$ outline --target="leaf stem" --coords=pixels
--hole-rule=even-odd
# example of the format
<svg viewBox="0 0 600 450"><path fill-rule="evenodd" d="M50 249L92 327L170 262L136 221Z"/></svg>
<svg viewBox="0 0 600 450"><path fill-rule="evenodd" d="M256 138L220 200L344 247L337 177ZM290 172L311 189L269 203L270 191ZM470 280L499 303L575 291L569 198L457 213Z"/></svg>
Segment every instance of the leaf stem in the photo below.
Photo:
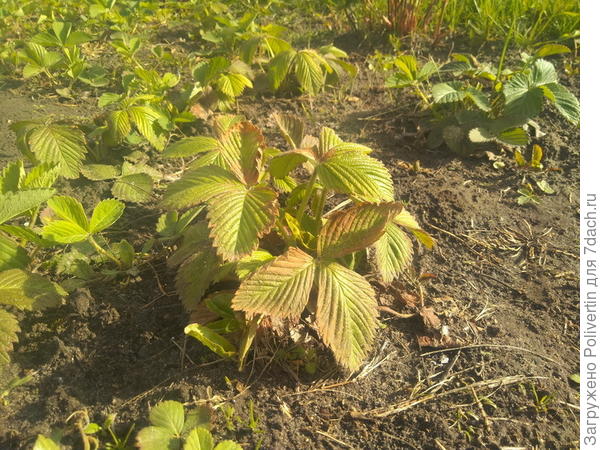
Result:
<svg viewBox="0 0 600 450"><path fill-rule="evenodd" d="M96 251L103 256L111 260L116 263L119 268L123 267L121 261L112 255L99 245L92 235L91 234L88 238L89 243L93 246Z"/></svg>
<svg viewBox="0 0 600 450"><path fill-rule="evenodd" d="M310 181L309 179L305 194L298 209L296 216L297 222L301 223L307 206L316 182L317 175L315 170L311 176Z"/></svg>

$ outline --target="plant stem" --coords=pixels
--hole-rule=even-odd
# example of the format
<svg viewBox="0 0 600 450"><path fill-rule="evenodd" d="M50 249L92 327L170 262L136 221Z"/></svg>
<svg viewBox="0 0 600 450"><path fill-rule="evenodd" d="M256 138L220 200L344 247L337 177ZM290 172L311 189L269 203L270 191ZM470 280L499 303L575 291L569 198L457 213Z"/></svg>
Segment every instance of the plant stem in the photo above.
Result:
<svg viewBox="0 0 600 450"><path fill-rule="evenodd" d="M325 188L323 188L319 190L315 210L315 217L317 220L318 225L319 223L319 230L316 231L320 233L320 225L322 221L323 220L321 220L328 192Z"/></svg>
<svg viewBox="0 0 600 450"><path fill-rule="evenodd" d="M308 183L305 194L298 209L296 217L297 221L301 223L303 217L315 184L317 175L315 170L314 171Z"/></svg>
<svg viewBox="0 0 600 450"><path fill-rule="evenodd" d="M110 259L111 260L116 263L119 268L121 268L122 264L120 260L119 260L108 252L98 244L91 234L88 238L89 243L93 246L96 251L103 256Z"/></svg>
<svg viewBox="0 0 600 450"><path fill-rule="evenodd" d="M506 36L503 47L499 63L497 72L496 81L499 81L500 79L504 63L508 47L510 40L515 28L517 16L516 12L516 8L514 8L513 16L510 28ZM515 6L513 2L513 8Z"/></svg>

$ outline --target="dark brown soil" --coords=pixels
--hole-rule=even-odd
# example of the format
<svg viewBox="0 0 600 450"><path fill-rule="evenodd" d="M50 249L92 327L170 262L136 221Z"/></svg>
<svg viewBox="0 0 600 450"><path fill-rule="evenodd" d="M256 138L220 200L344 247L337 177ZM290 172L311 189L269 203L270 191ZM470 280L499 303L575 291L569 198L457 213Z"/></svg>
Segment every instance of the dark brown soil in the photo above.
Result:
<svg viewBox="0 0 600 450"><path fill-rule="evenodd" d="M579 132L550 111L539 121L547 135L537 142L545 149L544 167L559 169L541 175L556 191L555 195L541 195L540 205L518 206L516 193L523 175L515 166L509 153L495 151L506 167L495 169L488 157L458 159L446 151L428 151L417 124L412 99L403 97L395 101L381 87L381 80L364 68L356 82L341 93L321 98L310 107L308 99L247 98L240 104L241 112L275 136L268 116L275 111L302 112L302 103L309 112L312 132L325 125L336 129L344 139L370 145L393 174L398 195L439 243L434 251L417 251L414 271L392 286L384 286L372 276L382 304L405 316L416 312L402 298L422 291L425 306L432 307L448 334L442 342L426 335L419 317L400 318L386 311L381 314L384 325L366 370L349 377L335 371L329 353L320 349L318 372L312 376L302 373L263 346L241 374L233 362L222 361L193 341L184 343L183 330L186 320L174 291L173 280L162 259L142 266L139 279L93 285L72 295L61 309L26 315L12 364L0 380L34 370L33 381L9 393L7 406L0 406L0 449L30 448L36 435L63 426L71 413L85 408L98 424L109 414L117 413L120 433L135 422L137 431L147 423L147 407L167 398L187 402L209 401L214 407L228 401L237 411L230 428L221 410L215 410L215 434L237 440L246 448L286 449L291 448L450 449L511 447L572 449L578 447L578 390L567 378L578 371L578 264ZM14 157L13 136L6 130L6 121L39 116L22 89L0 92L2 158ZM135 222L135 218L149 212L134 208L128 213L132 239L138 225L147 233L156 217ZM45 108L65 114L66 106L46 99ZM248 411L252 401L259 429L249 427ZM71 426L65 444L82 448ZM549 396L547 404L535 397Z"/></svg>

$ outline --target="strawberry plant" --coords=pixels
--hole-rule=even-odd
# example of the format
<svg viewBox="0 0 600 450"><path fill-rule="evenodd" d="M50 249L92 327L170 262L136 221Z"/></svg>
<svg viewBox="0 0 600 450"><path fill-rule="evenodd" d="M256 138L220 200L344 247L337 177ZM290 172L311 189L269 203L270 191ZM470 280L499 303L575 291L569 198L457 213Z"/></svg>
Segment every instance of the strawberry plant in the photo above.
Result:
<svg viewBox="0 0 600 450"><path fill-rule="evenodd" d="M24 311L42 309L58 305L65 292L60 286L29 270L31 259L24 245L28 241L32 241L39 246L44 246L43 240L29 227L5 223L24 215L34 222L40 205L52 197L55 191L47 187L52 184L56 176L48 173L52 170L46 167L36 168L26 175L21 161L8 165L0 174L0 302L3 306L0 310L0 364L9 362L9 354L20 330L17 317L11 310L16 309Z"/></svg>
<svg viewBox="0 0 600 450"><path fill-rule="evenodd" d="M206 450L241 450L242 446L230 440L222 441L215 445L213 437L209 430L210 426L210 409L206 407L197 407L186 415L184 405L176 401L163 401L151 408L149 415L151 425L140 430L136 437L137 447L143 450L165 449Z"/></svg>
<svg viewBox="0 0 600 450"><path fill-rule="evenodd" d="M207 103L207 109L217 109L221 111L227 111L232 107L237 97L241 96L246 88L252 88L253 85L251 80L253 76L250 67L242 61L231 61L222 56L218 56L202 62L193 69L192 73L193 77L201 91L200 97L202 97L203 103Z"/></svg>
<svg viewBox="0 0 600 450"><path fill-rule="evenodd" d="M48 201L48 205L54 216L45 218L45 224L42 230L42 235L48 242L63 244L71 244L86 241L104 258L113 262L119 269L129 269L132 265L135 254L131 245L124 239L113 248L105 249L98 243L96 236L116 222L121 216L125 207L123 203L114 199L103 200L96 205L90 219L86 216L83 206L78 200L68 196L56 196Z"/></svg>
<svg viewBox="0 0 600 450"><path fill-rule="evenodd" d="M348 56L345 52L332 45L328 45L315 49L296 50L292 48L284 49L271 60L268 66L268 71L271 83L274 90L280 89L286 80L293 76L302 91L312 95L319 94L329 80L333 83L337 83L344 75L355 76L356 68L345 60Z"/></svg>
<svg viewBox="0 0 600 450"><path fill-rule="evenodd" d="M511 146L521 146L529 144L528 126L537 126L532 120L542 113L545 102L549 102L570 123L577 124L579 120L579 103L576 97L560 84L554 65L541 57L564 51L556 46L543 46L534 56L523 55L523 64L516 72L507 69L500 71L486 64L480 64L471 56L459 54L454 55L454 60L437 70L432 63L428 63L418 70L415 57L403 55L395 59L396 73L386 80L386 86L397 88L411 88L418 96L424 108L429 109L432 115L429 128L428 145L434 149L444 143L453 151L460 154L469 154L481 148L487 143L499 143ZM454 79L430 85L425 83L436 71L441 77L450 73Z"/></svg>
<svg viewBox="0 0 600 450"><path fill-rule="evenodd" d="M10 125L11 130L15 132L17 137L17 145L22 154L34 163L54 164L62 177L73 179L78 177L88 150L86 144L85 136L81 130L69 124L38 121L21 121Z"/></svg>
<svg viewBox="0 0 600 450"><path fill-rule="evenodd" d="M192 137L173 144L164 151L166 157L199 156L182 178L169 185L162 203L164 207L177 210L206 205L206 218L186 229L182 243L168 263L178 268L176 286L185 307L198 320L185 330L221 355L239 357L242 363L259 325L283 321L298 322L302 314L309 314L319 335L343 367L353 370L359 367L372 345L377 327L377 303L374 291L368 281L355 271L369 247L383 280L392 282L410 263L413 247L406 230L430 248L434 242L399 201L395 201L391 177L384 165L370 156L371 149L363 145L345 142L330 128L322 128L319 138L304 134L304 124L292 116L277 116L276 121L290 147L286 152L268 146L260 130L250 123L234 117L224 117L215 122L213 136ZM201 302L211 285L225 279L238 279L241 285L233 292L214 292ZM239 346L233 345L223 334L239 331L242 335ZM347 200L328 209L328 202L333 194L345 195Z"/></svg>

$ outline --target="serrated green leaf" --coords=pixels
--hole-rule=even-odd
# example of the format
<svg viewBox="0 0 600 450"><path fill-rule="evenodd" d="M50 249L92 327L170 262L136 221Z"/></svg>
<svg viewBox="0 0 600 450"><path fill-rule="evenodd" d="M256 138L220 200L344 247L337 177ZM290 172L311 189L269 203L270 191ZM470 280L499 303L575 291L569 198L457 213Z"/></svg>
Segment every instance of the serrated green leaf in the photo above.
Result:
<svg viewBox="0 0 600 450"><path fill-rule="evenodd" d="M67 178L77 178L87 152L84 135L81 131L75 128L64 125L49 124L36 127L31 133L28 140L30 149L41 162L57 164L60 169L60 174Z"/></svg>
<svg viewBox="0 0 600 450"><path fill-rule="evenodd" d="M210 432L206 429L202 427L197 427L192 430L186 439L184 445L183 450L214 450L214 441Z"/></svg>
<svg viewBox="0 0 600 450"><path fill-rule="evenodd" d="M98 99L98 106L99 108L103 108L107 106L115 103L121 100L121 95L116 93L106 92L105 91Z"/></svg>
<svg viewBox="0 0 600 450"><path fill-rule="evenodd" d="M161 427L153 426L142 428L142 430L136 435L136 443L140 450L180 450L180 440L173 436L169 430Z"/></svg>
<svg viewBox="0 0 600 450"><path fill-rule="evenodd" d="M124 268L132 268L135 257L135 251L132 245L126 240L122 239L115 247L116 253Z"/></svg>
<svg viewBox="0 0 600 450"><path fill-rule="evenodd" d="M315 264L313 258L296 247L291 247L282 255L277 257L261 267L249 277L243 281L232 301L232 308L238 310L253 314L264 314L277 317L288 318L298 318L308 303L310 293L314 280Z"/></svg>
<svg viewBox="0 0 600 450"><path fill-rule="evenodd" d="M52 164L42 163L32 168L27 174L24 179L22 185L23 188L31 189L40 188L49 188L55 183L59 176L60 171L56 164Z"/></svg>
<svg viewBox="0 0 600 450"><path fill-rule="evenodd" d="M496 136L498 140L509 145L522 146L529 144L529 137L526 131L521 127L515 127L517 128L508 129L501 132Z"/></svg>
<svg viewBox="0 0 600 450"><path fill-rule="evenodd" d="M277 113L272 116L281 133L287 142L293 149L300 148L301 143L304 136L304 122L299 118L290 114L285 114Z"/></svg>
<svg viewBox="0 0 600 450"><path fill-rule="evenodd" d="M317 282L318 290L316 308L316 325L325 344L330 347L337 361L344 367L350 370L358 369L371 348L377 323L377 303L374 290L364 278L355 272L335 262L322 261L317 268Z"/></svg>
<svg viewBox="0 0 600 450"><path fill-rule="evenodd" d="M25 177L25 172L22 160L18 160L8 164L0 173L0 195L9 192L14 192L18 191L20 186L22 182Z"/></svg>
<svg viewBox="0 0 600 450"><path fill-rule="evenodd" d="M204 248L211 245L209 237L210 230L206 221L202 221L192 225L183 233L183 241L176 251L171 256L167 261L167 265L171 268L176 267L181 264L187 259L196 253L200 248Z"/></svg>
<svg viewBox="0 0 600 450"><path fill-rule="evenodd" d="M184 333L193 337L209 348L213 352L224 358L233 358L237 353L235 346L225 338L207 327L196 324L190 324L184 328Z"/></svg>
<svg viewBox="0 0 600 450"><path fill-rule="evenodd" d="M321 157L326 154L329 150L338 145L344 143L342 139L332 129L327 127L323 127L320 132L318 150L318 156Z"/></svg>
<svg viewBox="0 0 600 450"><path fill-rule="evenodd" d="M203 166L186 172L181 179L170 184L167 188L165 196L162 202L162 206L167 208L178 209L191 207L207 201L223 193L233 189L238 189L242 185L238 179L230 172L220 167L214 166Z"/></svg>
<svg viewBox="0 0 600 450"><path fill-rule="evenodd" d="M53 220L45 225L42 230L42 235L44 239L57 243L70 244L83 241L89 238L90 233L75 223L65 220Z"/></svg>
<svg viewBox="0 0 600 450"><path fill-rule="evenodd" d="M214 279L220 266L220 261L212 247L198 248L197 252L182 263L178 268L175 281L176 290L186 311L191 311L198 306L204 295Z"/></svg>
<svg viewBox="0 0 600 450"><path fill-rule="evenodd" d="M0 304L4 304L12 306L22 310L37 310L55 306L59 304L62 298L66 293L62 288L43 277L37 274L30 273L19 269L10 269L0 273Z"/></svg>
<svg viewBox="0 0 600 450"><path fill-rule="evenodd" d="M56 196L48 200L48 205L57 216L76 225L84 231L89 231L89 223L82 204L79 201L72 197L66 196Z"/></svg>
<svg viewBox="0 0 600 450"><path fill-rule="evenodd" d="M54 195L55 191L54 189L29 189L31 190L20 191L15 193L9 192L0 195L0 224L12 219L33 208L38 206L49 199Z"/></svg>
<svg viewBox="0 0 600 450"><path fill-rule="evenodd" d="M181 403L174 401L163 401L151 408L149 416L150 422L153 426L159 427L169 431L173 436L180 436L183 429L185 416L184 412L184 408Z"/></svg>
<svg viewBox="0 0 600 450"><path fill-rule="evenodd" d="M162 114L150 106L131 106L127 111L130 119L135 125L140 134L146 138L154 148L160 151L163 150L166 143L166 138L158 133L157 132L159 120L164 118L163 114Z"/></svg>
<svg viewBox="0 0 600 450"><path fill-rule="evenodd" d="M79 45L93 40L92 36L84 32L79 31L71 32L65 42L65 46L68 47Z"/></svg>
<svg viewBox="0 0 600 450"><path fill-rule="evenodd" d="M125 175L118 178L115 182L111 190L112 194L119 199L130 202L143 203L153 200L153 180L151 176L145 173L134 173L136 174Z"/></svg>
<svg viewBox="0 0 600 450"><path fill-rule="evenodd" d="M277 194L269 188L262 186L255 186L248 188L240 184L227 190L220 195L213 197L209 200L208 217L211 229L211 236L219 254L226 260L230 261L239 259L257 249L260 237L269 232L274 223L277 212Z"/></svg>
<svg viewBox="0 0 600 450"><path fill-rule="evenodd" d="M120 201L113 199L107 199L98 203L94 209L89 226L90 233L99 233L112 225L120 218L126 206Z"/></svg>
<svg viewBox="0 0 600 450"><path fill-rule="evenodd" d="M378 204L360 204L344 210L333 213L323 227L317 241L317 254L322 257L329 258L339 258L357 251L362 250L376 242L384 233L387 226L404 208L401 202Z"/></svg>
<svg viewBox="0 0 600 450"><path fill-rule="evenodd" d="M311 50L301 50L296 55L294 60L295 66L295 73L301 88L309 94L316 95L322 88L324 84L324 74L316 57L316 53Z"/></svg>
<svg viewBox="0 0 600 450"><path fill-rule="evenodd" d="M382 237L374 243L376 264L384 282L389 283L393 281L404 270L409 266L412 258L412 243L406 234L395 224L388 224Z"/></svg>
<svg viewBox="0 0 600 450"><path fill-rule="evenodd" d="M110 135L114 142L119 142L131 133L131 119L129 114L127 110L117 110L109 113L107 122L109 127Z"/></svg>
<svg viewBox="0 0 600 450"><path fill-rule="evenodd" d="M229 67L230 63L225 57L219 56L212 58L208 61L201 62L193 69L192 74L193 78L203 86L208 86L213 81L224 71Z"/></svg>
<svg viewBox="0 0 600 450"><path fill-rule="evenodd" d="M240 96L246 88L252 88L253 84L248 78L241 74L235 73L225 73L220 76L217 82L217 86L219 90L228 96L232 98Z"/></svg>
<svg viewBox="0 0 600 450"><path fill-rule="evenodd" d="M265 264L273 260L275 257L268 251L259 249L259 250L254 251L249 255L242 258L236 263L236 274L240 280L243 280L253 273L259 268Z"/></svg>
<svg viewBox="0 0 600 450"><path fill-rule="evenodd" d="M296 58L297 53L294 49L289 49L278 54L272 59L269 65L269 74L272 85L275 90L279 89L281 85L288 75L292 65Z"/></svg>
<svg viewBox="0 0 600 450"><path fill-rule="evenodd" d="M0 226L0 230L12 236L35 244L41 247L47 247L52 245L43 239L40 235L28 227L19 225L9 225L5 224Z"/></svg>
<svg viewBox="0 0 600 450"><path fill-rule="evenodd" d="M0 271L16 268L23 269L29 264L30 260L26 250L11 239L7 238L0 234Z"/></svg>
<svg viewBox="0 0 600 450"><path fill-rule="evenodd" d="M381 162L361 152L339 149L332 147L323 158L323 162L317 166L317 174L322 184L327 188L336 192L356 196L362 200L375 202L386 201L393 201L394 193L390 174Z"/></svg>
<svg viewBox="0 0 600 450"><path fill-rule="evenodd" d="M87 164L82 167L81 170L82 175L87 179L95 181L112 179L116 178L120 175L120 171L117 166L102 164Z"/></svg>
<svg viewBox="0 0 600 450"><path fill-rule="evenodd" d="M460 82L448 82L446 83L441 83L435 84L432 88L432 95L435 103L449 103L462 101L466 97L466 93L463 86Z"/></svg>
<svg viewBox="0 0 600 450"><path fill-rule="evenodd" d="M309 151L300 149L286 152L271 158L268 169L270 174L274 177L279 179L284 178L292 171L301 164L309 160L309 159L314 160L314 155Z"/></svg>
<svg viewBox="0 0 600 450"><path fill-rule="evenodd" d="M18 341L17 334L20 330L17 318L12 314L0 308L0 367L10 362L9 353L13 348L13 344ZM2 277L2 273L0 273L0 277Z"/></svg>
<svg viewBox="0 0 600 450"><path fill-rule="evenodd" d="M545 86L545 87L552 92L554 97L553 102L556 107L565 118L572 123L577 124L580 119L580 106L577 98L563 86L557 83L552 83Z"/></svg>

